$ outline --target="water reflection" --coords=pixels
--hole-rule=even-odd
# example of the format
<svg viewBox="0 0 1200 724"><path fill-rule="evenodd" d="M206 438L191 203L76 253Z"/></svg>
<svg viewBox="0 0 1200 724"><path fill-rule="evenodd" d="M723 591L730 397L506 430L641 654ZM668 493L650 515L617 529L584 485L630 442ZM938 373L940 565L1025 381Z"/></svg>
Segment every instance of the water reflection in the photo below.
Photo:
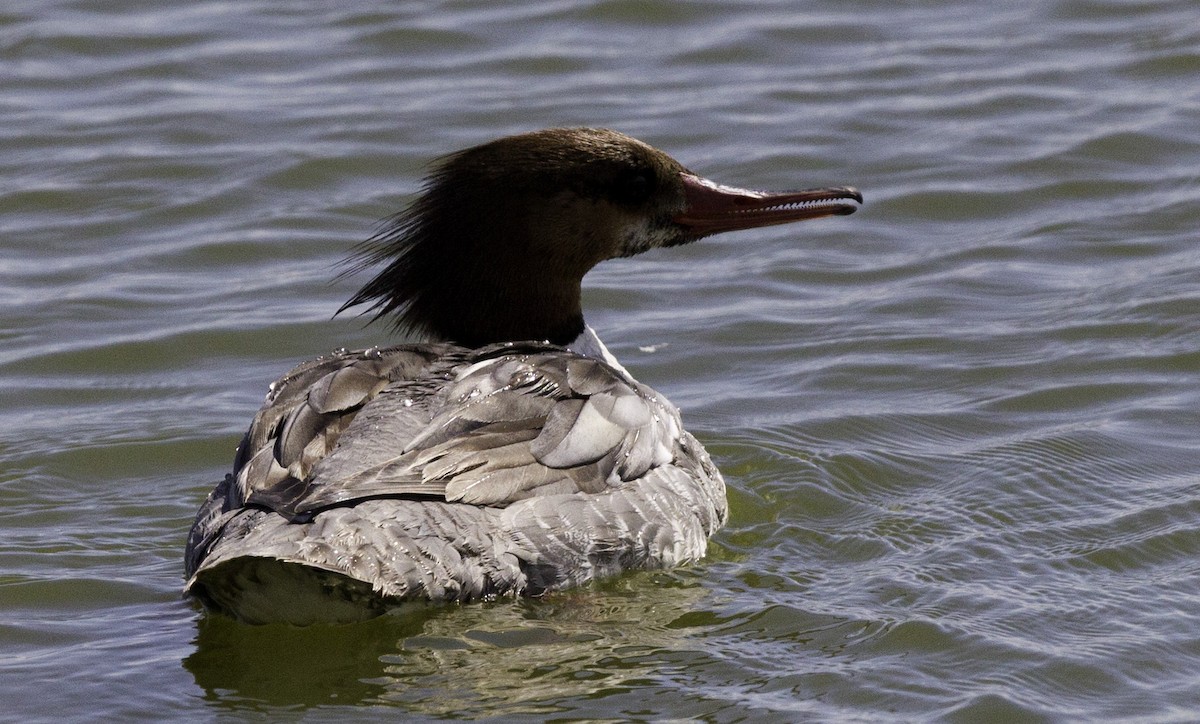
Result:
<svg viewBox="0 0 1200 724"><path fill-rule="evenodd" d="M210 701L224 708L274 709L304 706L390 703L422 715L443 717L518 714L546 714L560 710L559 702L592 699L624 693L657 677L664 652L700 648L693 640L695 627L674 625L681 618L694 616L711 594L690 580L688 573L666 572L630 576L600 588L577 591L541 599L457 606L415 605L363 623L299 628L285 625L249 626L216 615L205 616L197 625L196 649L183 663Z"/></svg>
<svg viewBox="0 0 1200 724"><path fill-rule="evenodd" d="M413 619L386 617L356 624L336 625L318 625L302 628L285 625L249 626L219 615L206 615L198 621L194 652L182 662L210 701L232 708L282 707L361 703L378 698L384 690L375 680L381 673L380 659L384 654L395 651L397 641L420 630L425 613L415 612Z"/></svg>

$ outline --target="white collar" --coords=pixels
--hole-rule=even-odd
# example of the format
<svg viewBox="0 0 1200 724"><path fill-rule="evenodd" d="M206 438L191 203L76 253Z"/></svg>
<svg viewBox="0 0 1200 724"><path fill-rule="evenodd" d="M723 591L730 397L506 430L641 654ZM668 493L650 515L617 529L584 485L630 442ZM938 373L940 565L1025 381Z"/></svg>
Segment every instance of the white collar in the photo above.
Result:
<svg viewBox="0 0 1200 724"><path fill-rule="evenodd" d="M568 344L567 348L578 354L602 361L614 368L631 381L634 380L630 374L608 350L591 327L585 324L584 330L575 340Z"/></svg>

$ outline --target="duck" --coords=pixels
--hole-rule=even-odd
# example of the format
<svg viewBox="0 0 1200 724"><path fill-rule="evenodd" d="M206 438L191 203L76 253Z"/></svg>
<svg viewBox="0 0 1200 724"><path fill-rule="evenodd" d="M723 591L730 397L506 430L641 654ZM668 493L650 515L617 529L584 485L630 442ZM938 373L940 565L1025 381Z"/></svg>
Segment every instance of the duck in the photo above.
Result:
<svg viewBox="0 0 1200 724"><path fill-rule="evenodd" d="M304 362L273 383L235 453L232 471L213 488L196 515L185 546L185 593L208 609L251 624L343 622L367 619L411 605L546 596L632 570L666 569L699 561L728 516L725 481L700 442L684 429L679 411L661 394L634 379L584 320L581 280L598 262L691 243L714 234L853 213L864 199L850 186L777 193L721 185L694 173L662 151L617 131L595 128L554 128L500 138L447 156L434 164L417 199L353 252L348 273L376 272L338 312L356 308L412 339L407 344L337 351Z"/></svg>

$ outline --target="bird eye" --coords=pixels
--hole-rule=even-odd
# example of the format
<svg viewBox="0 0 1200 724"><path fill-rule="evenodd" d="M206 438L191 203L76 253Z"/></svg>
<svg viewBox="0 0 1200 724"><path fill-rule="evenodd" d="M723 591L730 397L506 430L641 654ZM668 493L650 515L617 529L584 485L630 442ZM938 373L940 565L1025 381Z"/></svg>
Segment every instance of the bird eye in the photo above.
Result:
<svg viewBox="0 0 1200 724"><path fill-rule="evenodd" d="M644 170L637 170L621 177L616 184L615 193L616 198L624 203L637 204L647 201L654 189L655 179L652 171Z"/></svg>

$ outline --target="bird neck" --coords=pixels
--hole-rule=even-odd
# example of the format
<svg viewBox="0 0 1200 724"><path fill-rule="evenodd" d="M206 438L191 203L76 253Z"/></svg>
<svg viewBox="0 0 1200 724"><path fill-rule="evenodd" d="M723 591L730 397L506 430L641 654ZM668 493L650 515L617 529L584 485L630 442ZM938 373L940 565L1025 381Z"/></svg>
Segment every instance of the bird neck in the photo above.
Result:
<svg viewBox="0 0 1200 724"><path fill-rule="evenodd" d="M559 278L543 278L532 270L481 269L479 274L457 278L451 283L429 285L408 311L410 319L430 336L470 347L476 347L498 342L534 340L566 345L580 336L586 326L582 317L580 284Z"/></svg>

